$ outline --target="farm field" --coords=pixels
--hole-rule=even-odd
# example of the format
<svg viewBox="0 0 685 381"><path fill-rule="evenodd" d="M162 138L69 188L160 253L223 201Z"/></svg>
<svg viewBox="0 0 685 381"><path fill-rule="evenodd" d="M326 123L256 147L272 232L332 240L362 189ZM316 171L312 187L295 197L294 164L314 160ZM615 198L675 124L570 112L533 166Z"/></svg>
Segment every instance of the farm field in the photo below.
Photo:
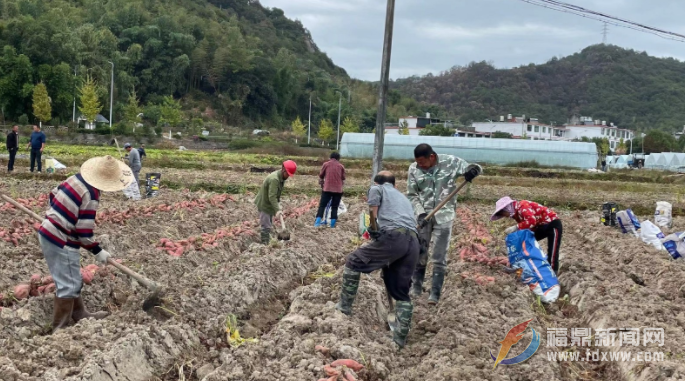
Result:
<svg viewBox="0 0 685 381"><path fill-rule="evenodd" d="M643 171L596 174L557 170L489 167L461 196L450 247L447 279L440 305L428 306L426 293L417 300L407 347L397 352L385 323L387 308L383 283L378 273L363 276L351 318L336 311L345 256L363 242L357 238L357 215L366 209L363 198L369 182L368 162L350 161L344 201L348 207L335 230L312 228L319 192L317 172L322 158L301 158L297 176L287 181L283 199L291 241L259 245L257 215L252 200L265 175L284 158L276 156L208 153L195 158L192 153L150 150L142 172L161 172L163 186L158 197L134 202L124 200L121 192L103 195L95 233L105 248L124 264L167 287L163 306L144 313L141 306L149 291L135 281L109 267L98 268L82 292L88 308L108 310L112 315L102 321L86 320L49 336L53 296L50 292L18 300L11 295L15 285L49 274L30 221L10 206L0 202L0 233L16 234L15 241L0 239L0 344L0 377L3 381L64 380L208 380L299 381L325 379L324 366L335 359L354 359L366 367L357 373L358 380L685 380L685 264L599 222L599 205L610 200L635 210L641 221L652 217L656 201L670 201L674 207L674 227L665 233L685 230L685 208L681 178ZM502 270L501 261L506 259L503 230L510 225L504 222L488 223L494 202L504 194L553 205L565 224L559 280L565 297L550 305L540 304L530 291ZM558 361L549 356L587 349L578 346L550 347L546 329L565 328L581 328L664 328L664 346L641 343L636 347L607 349L664 353L663 361ZM12 176L0 175L0 190L40 214L46 207L46 194L74 169L68 168L64 173L36 176L20 171ZM496 353L509 328L529 319L542 340L538 353L522 364L493 367L490 352ZM388 167L397 173L399 190L405 190L407 162L389 162ZM64 147L69 167L88 157L89 151ZM234 316L241 340L229 340L226 323ZM467 250L482 244L487 260L476 260ZM532 337L529 329L510 356L520 353ZM82 268L95 263L91 254L82 253ZM314 349L319 345L330 349L326 355Z"/></svg>

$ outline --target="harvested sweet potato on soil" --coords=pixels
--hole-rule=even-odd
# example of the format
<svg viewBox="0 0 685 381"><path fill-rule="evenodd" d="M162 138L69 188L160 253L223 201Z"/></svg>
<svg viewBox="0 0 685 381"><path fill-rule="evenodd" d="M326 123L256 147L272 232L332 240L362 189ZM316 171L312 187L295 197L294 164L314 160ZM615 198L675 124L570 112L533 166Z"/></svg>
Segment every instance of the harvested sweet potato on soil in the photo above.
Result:
<svg viewBox="0 0 685 381"><path fill-rule="evenodd" d="M339 359L330 364L332 365L330 366L336 367L341 366L345 366L355 371L358 371L364 368L364 366L354 360L348 359Z"/></svg>
<svg viewBox="0 0 685 381"><path fill-rule="evenodd" d="M14 287L14 297L19 300L25 299L28 298L31 288L29 284L20 284Z"/></svg>

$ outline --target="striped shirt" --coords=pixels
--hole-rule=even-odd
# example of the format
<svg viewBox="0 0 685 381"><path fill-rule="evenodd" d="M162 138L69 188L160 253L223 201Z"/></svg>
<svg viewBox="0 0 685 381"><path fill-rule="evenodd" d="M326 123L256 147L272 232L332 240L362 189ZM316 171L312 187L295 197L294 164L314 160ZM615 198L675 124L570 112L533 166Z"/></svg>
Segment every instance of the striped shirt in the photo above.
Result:
<svg viewBox="0 0 685 381"><path fill-rule="evenodd" d="M96 213L99 203L100 191L89 185L79 173L70 177L50 193L50 209L46 212L45 219L41 225L39 233L49 241L61 248L67 246L78 249L82 247L90 251L94 254L98 254L101 250L99 243L93 240Z"/></svg>

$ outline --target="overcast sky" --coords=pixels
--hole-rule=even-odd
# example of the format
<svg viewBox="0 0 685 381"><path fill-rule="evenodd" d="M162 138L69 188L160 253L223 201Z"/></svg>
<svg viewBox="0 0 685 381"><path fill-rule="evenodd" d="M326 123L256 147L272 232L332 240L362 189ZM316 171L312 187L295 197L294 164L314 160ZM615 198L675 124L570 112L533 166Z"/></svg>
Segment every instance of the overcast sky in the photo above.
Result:
<svg viewBox="0 0 685 381"><path fill-rule="evenodd" d="M544 63L554 56L560 57L575 53L590 45L602 42L603 23L531 5L520 0L397 0L391 74L393 79L439 72L456 65L465 65L473 61L492 61L497 68L507 68L534 63ZM386 0L261 0L262 6L282 8L288 18L300 20L311 32L317 45L353 77L366 80L379 80ZM572 4L644 24L683 34L685 30L682 19L685 14L685 0L565 0ZM609 25L608 43L647 52L651 55L673 57L685 60L685 43L663 39L654 35Z"/></svg>

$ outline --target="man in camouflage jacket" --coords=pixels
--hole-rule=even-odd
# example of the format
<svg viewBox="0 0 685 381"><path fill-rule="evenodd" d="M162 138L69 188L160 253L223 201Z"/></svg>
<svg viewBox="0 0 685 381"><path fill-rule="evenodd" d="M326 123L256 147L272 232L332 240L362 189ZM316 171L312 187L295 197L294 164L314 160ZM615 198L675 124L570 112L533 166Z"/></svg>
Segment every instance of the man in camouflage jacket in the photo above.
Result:
<svg viewBox="0 0 685 381"><path fill-rule="evenodd" d="M447 250L449 245L457 201L457 196L451 200L429 221L425 220L426 216L446 197L457 188L456 179L463 175L466 181L470 181L481 173L482 169L477 165L471 165L463 159L449 155L437 155L429 144L420 144L415 149L414 153L416 162L411 165L408 172L408 188L407 195L411 202L421 230L421 237L428 244L433 240L433 251L431 259L433 266L432 285L429 300L429 304L438 304L444 280L447 262ZM417 297L421 295L428 259L428 251L423 249L413 276L412 296Z"/></svg>

